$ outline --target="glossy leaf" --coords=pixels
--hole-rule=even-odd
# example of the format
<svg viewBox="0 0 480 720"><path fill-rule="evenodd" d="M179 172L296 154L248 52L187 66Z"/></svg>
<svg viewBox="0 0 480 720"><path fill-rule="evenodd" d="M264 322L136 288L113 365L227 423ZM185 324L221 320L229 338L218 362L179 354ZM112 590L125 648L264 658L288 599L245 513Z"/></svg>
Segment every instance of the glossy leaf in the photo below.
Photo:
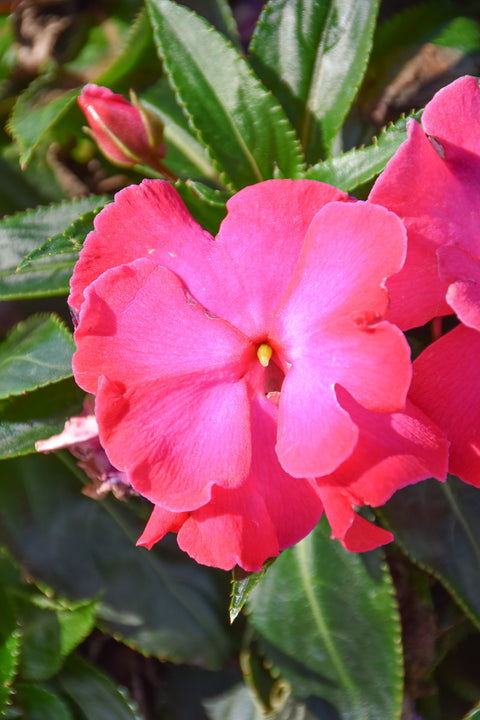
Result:
<svg viewBox="0 0 480 720"><path fill-rule="evenodd" d="M399 717L401 707L402 667L399 620L393 596L390 576L378 552L359 555L348 552L330 538L328 523L323 518L316 529L296 546L283 552L257 588L252 592L248 604L251 622L260 634L260 643L266 656L284 679L291 683L295 694L303 698L319 698L336 707L341 720L393 720Z"/></svg>
<svg viewBox="0 0 480 720"><path fill-rule="evenodd" d="M342 125L362 81L371 47L379 4L378 0L269 0L263 11L250 46L250 55L253 66L261 78L283 105L300 139L308 163L313 163L331 154L333 142Z"/></svg>
<svg viewBox="0 0 480 720"><path fill-rule="evenodd" d="M294 133L281 107L260 83L243 57L208 23L185 8L169 0L147 0L155 38L163 66L177 95L178 100L204 144L217 162L217 169L231 186L236 189L272 177L277 166L284 176L295 177L302 169L301 151Z"/></svg>
<svg viewBox="0 0 480 720"><path fill-rule="evenodd" d="M397 493L381 511L396 539L414 561L440 579L479 628L480 626L480 530L478 520L480 512L480 494L478 489L464 483L451 475L445 484L430 480L414 485Z"/></svg>
<svg viewBox="0 0 480 720"><path fill-rule="evenodd" d="M58 205L30 210L0 219L0 300L60 295L69 293L69 281L76 258L76 253L72 254L65 252L69 243L80 241L79 235L74 232L79 229L75 222L80 216L105 203L105 198L97 196L89 197L65 202ZM61 254L42 258L37 262L29 264L21 273L15 272L26 256L35 251L49 239L61 233L73 223L73 230L67 230L66 243L62 245Z"/></svg>
<svg viewBox="0 0 480 720"><path fill-rule="evenodd" d="M66 703L59 695L39 684L27 683L22 682L17 684L15 690L16 694L15 699L15 705L23 712L21 716L23 720L74 720L74 716Z"/></svg>
<svg viewBox="0 0 480 720"><path fill-rule="evenodd" d="M71 108L75 106L78 90L74 89L61 94L53 93L49 85L51 77L42 75L32 82L19 98L16 103L8 124L9 131L17 142L20 150L20 163L22 167L26 167L35 151L43 140L48 138L54 127Z"/></svg>
<svg viewBox="0 0 480 720"><path fill-rule="evenodd" d="M55 455L21 458L3 463L0 487L0 537L33 577L43 581L60 595L74 599L100 597L98 616L101 627L140 651L177 662L193 662L210 667L219 667L231 649L227 621L226 588L219 584L224 575L194 564L167 539L150 551L134 546L144 527L126 505L112 500L96 501L81 495L81 486Z"/></svg>
<svg viewBox="0 0 480 720"><path fill-rule="evenodd" d="M420 121L422 110L406 118L402 118L382 131L378 137L369 146L351 150L321 162L308 169L305 175L308 179L316 180L328 183L347 192L352 192L358 187L374 179L382 172L388 162L407 137L406 124L408 119L413 118Z"/></svg>
<svg viewBox="0 0 480 720"><path fill-rule="evenodd" d="M207 181L217 186L221 186L220 177L213 164L208 151L200 142L196 133L191 129L185 116L178 105L174 94L167 81L166 77L162 77L159 81L144 94L140 98L142 103L147 110L160 118L164 125L164 138L167 149L167 154L164 162L178 177L186 179Z"/></svg>
<svg viewBox="0 0 480 720"><path fill-rule="evenodd" d="M75 347L72 335L56 315L36 315L28 318L17 325L0 345L0 398L21 394L72 376L71 360Z"/></svg>
<svg viewBox="0 0 480 720"><path fill-rule="evenodd" d="M252 591L262 579L270 566L274 560L273 559L266 562L262 570L256 573L245 573L240 569L233 572L230 603L230 622L233 623L244 606L249 596Z"/></svg>
<svg viewBox="0 0 480 720"><path fill-rule="evenodd" d="M81 717L87 720L141 720L139 713L128 700L126 691L117 687L110 678L80 656L70 656L61 672L57 677L57 681L63 691L74 703L81 713Z"/></svg>
<svg viewBox="0 0 480 720"><path fill-rule="evenodd" d="M27 454L35 451L35 443L39 440L48 438L61 432L67 419L72 416L81 412L84 395L76 385L73 379L68 379L24 395L14 396L7 399L0 400L0 458L9 458Z"/></svg>

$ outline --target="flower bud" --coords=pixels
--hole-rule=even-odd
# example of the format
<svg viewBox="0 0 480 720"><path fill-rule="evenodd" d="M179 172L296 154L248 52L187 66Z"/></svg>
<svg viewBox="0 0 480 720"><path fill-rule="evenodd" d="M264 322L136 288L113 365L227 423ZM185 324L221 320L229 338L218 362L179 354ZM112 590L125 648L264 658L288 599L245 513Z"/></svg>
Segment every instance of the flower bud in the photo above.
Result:
<svg viewBox="0 0 480 720"><path fill-rule="evenodd" d="M160 161L167 153L163 139L163 124L141 106L134 92L130 91L130 103L122 95L114 93L110 89L92 84L86 84L78 98L78 103L86 118L89 126L88 131L106 158L116 165L131 166L141 163L157 169L162 167Z"/></svg>

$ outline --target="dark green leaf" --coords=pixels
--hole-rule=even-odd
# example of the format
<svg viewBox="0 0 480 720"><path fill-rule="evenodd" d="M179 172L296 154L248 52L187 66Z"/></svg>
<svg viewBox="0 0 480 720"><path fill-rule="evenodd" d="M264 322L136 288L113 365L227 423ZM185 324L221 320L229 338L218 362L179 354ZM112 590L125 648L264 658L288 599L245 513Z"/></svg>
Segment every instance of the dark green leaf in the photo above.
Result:
<svg viewBox="0 0 480 720"><path fill-rule="evenodd" d="M282 176L295 177L302 169L301 151L294 133L282 109L260 83L242 56L211 26L187 9L168 0L147 0L158 51L178 99L201 139L217 162L217 169L235 189L272 177L277 166Z"/></svg>
<svg viewBox="0 0 480 720"><path fill-rule="evenodd" d="M9 458L34 452L36 441L46 439L62 431L66 420L70 417L81 412L84 395L76 385L72 379L67 379L27 394L0 400L0 458Z"/></svg>
<svg viewBox="0 0 480 720"><path fill-rule="evenodd" d="M26 167L36 149L44 139L48 138L54 127L71 108L75 106L76 99L78 95L78 88L67 92L54 91L50 86L51 76L40 76L33 81L18 99L16 103L8 125L9 131L17 142L20 150L20 162L22 167Z"/></svg>
<svg viewBox="0 0 480 720"><path fill-rule="evenodd" d="M470 711L463 719L464 720L480 720L480 706L478 705Z"/></svg>
<svg viewBox="0 0 480 720"><path fill-rule="evenodd" d="M245 573L245 577L236 577L234 572L232 579L231 595L230 602L230 622L233 623L245 604L251 592L261 580L264 576L268 568L272 564L273 560L266 562L262 571L255 573Z"/></svg>
<svg viewBox="0 0 480 720"><path fill-rule="evenodd" d="M220 666L231 649L227 621L226 588L223 584L224 575L194 564L167 539L150 551L134 546L144 524L136 518L126 505L112 500L99 502L83 496L78 482L64 467L56 455L27 457L3 462L0 490L0 536L33 577L43 581L60 595L72 598L100 597L99 615L102 627L141 651L177 662L193 662L212 667Z"/></svg>
<svg viewBox="0 0 480 720"><path fill-rule="evenodd" d="M17 623L15 611L11 599L2 585L0 585L0 716L12 692L11 685L16 674L19 662L20 644L20 635Z"/></svg>
<svg viewBox="0 0 480 720"><path fill-rule="evenodd" d="M422 110L406 118L402 118L382 131L378 138L375 138L373 144L367 147L352 150L319 163L307 170L305 177L331 184L346 192L351 192L361 185L372 180L382 172L388 162L407 137L406 128L406 122L411 117L420 120Z"/></svg>
<svg viewBox="0 0 480 720"><path fill-rule="evenodd" d="M412 486L397 493L381 511L397 540L415 562L439 578L475 623L480 628L480 530L478 520L480 512L480 494L478 489L466 484L451 475L445 484L431 479Z"/></svg>
<svg viewBox="0 0 480 720"><path fill-rule="evenodd" d="M226 214L226 203L230 195L218 190L214 190L200 183L191 181L183 182L178 182L175 186L190 212L204 229L208 230L214 237L217 233L221 222L224 218Z"/></svg>
<svg viewBox="0 0 480 720"><path fill-rule="evenodd" d="M16 704L21 709L22 715L22 720L74 720L74 717L64 700L49 689L37 684L25 683L18 683L15 688L16 694Z"/></svg>
<svg viewBox="0 0 480 720"><path fill-rule="evenodd" d="M320 698L336 707L342 720L393 720L399 717L402 700L402 665L399 620L392 592L391 579L378 551L357 556L344 550L340 544L331 540L328 524L324 517L315 530L296 546L283 552L251 595L248 604L251 622L260 634L264 652L285 679L291 683L296 695L305 698Z"/></svg>
<svg viewBox="0 0 480 720"><path fill-rule="evenodd" d="M71 363L75 345L71 334L56 315L38 315L32 316L17 325L0 345L0 398L5 398L11 395L18 395L72 376Z"/></svg>
<svg viewBox="0 0 480 720"><path fill-rule="evenodd" d="M71 698L86 720L141 720L139 713L128 700L126 691L117 687L110 678L79 656L70 656L66 662L57 680L64 693Z"/></svg>
<svg viewBox="0 0 480 720"><path fill-rule="evenodd" d="M283 105L300 139L308 162L313 163L331 154L333 142L340 129L359 88L367 65L378 11L379 0L269 0L258 23L250 48L252 64L261 78Z"/></svg>
<svg viewBox="0 0 480 720"><path fill-rule="evenodd" d="M204 180L218 186L222 185L218 174L205 147L199 141L197 135L190 127L186 118L177 103L173 92L168 84L166 77L162 77L159 81L144 94L140 98L143 105L151 113L158 116L164 125L164 137L167 149L165 163L171 171L181 178L196 180Z"/></svg>
<svg viewBox="0 0 480 720"><path fill-rule="evenodd" d="M72 228L67 230L66 241L63 251L68 247L70 232L76 241L78 234L78 226L74 221L105 202L105 197L92 196L66 202L59 205L30 210L0 219L0 300L67 294L69 290L69 281L76 258L76 253L68 253L43 258L27 266L23 272L17 273L17 268L27 256L35 251L49 239L61 233L73 223Z"/></svg>
<svg viewBox="0 0 480 720"><path fill-rule="evenodd" d="M21 622L22 628L22 640L20 669L22 678L26 680L44 680L50 678L60 669L63 659L61 652L60 637L60 627L55 613L35 606L29 597L18 596L15 601Z"/></svg>

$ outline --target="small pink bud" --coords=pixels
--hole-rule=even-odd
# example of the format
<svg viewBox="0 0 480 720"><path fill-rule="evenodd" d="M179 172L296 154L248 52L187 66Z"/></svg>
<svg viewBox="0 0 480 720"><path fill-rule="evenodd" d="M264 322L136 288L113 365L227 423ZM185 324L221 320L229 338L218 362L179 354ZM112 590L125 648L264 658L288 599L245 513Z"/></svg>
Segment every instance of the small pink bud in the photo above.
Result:
<svg viewBox="0 0 480 720"><path fill-rule="evenodd" d="M134 92L130 91L131 102L127 101L122 95L114 93L110 89L92 84L86 84L78 98L78 103L86 118L89 126L89 132L106 158L116 165L130 166L142 163L157 169L161 166L160 160L166 155L166 149L163 140L163 125L160 120L149 113L141 106Z"/></svg>

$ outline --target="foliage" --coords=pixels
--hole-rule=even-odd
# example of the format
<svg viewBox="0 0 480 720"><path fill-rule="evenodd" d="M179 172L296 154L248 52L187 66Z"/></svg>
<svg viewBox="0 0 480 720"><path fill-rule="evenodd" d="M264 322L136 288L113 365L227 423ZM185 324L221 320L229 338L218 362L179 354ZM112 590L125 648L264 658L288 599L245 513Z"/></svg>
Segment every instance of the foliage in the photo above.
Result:
<svg viewBox="0 0 480 720"><path fill-rule="evenodd" d="M421 119L421 109L436 89L460 74L477 74L480 63L480 13L473 2L410 2L404 11L392 14L388 0L267 0L251 38L237 23L242 7L219 0L125 0L115 3L103 1L85 10L45 11L29 2L38 37L27 41L28 13L18 5L15 19L0 2L0 107L5 127L0 139L0 240L0 716L30 720L118 720L155 718L229 720L399 720L456 720L479 717L480 683L474 671L480 650L480 567L479 491L451 477L444 486L432 480L398 492L376 519L393 532L397 541L383 553L351 554L329 539L326 522L257 575L233 574L228 624L228 574L196 565L167 537L150 552L135 546L150 510L140 498L104 497L65 449L46 457L35 452L35 443L60 432L68 419L81 413L84 397L72 380L73 329L66 301L71 273L96 214L122 187L162 173L146 165L119 169L106 160L82 129L83 119L76 100L84 84L91 81L123 94L133 87L147 112L163 123L167 172L193 216L210 232L217 232L229 197L244 186L275 177L306 178L327 182L361 198L406 138L407 116ZM418 349L430 341L422 330L412 339ZM427 51L438 60L426 68L421 63ZM254 2L244 4L243 11L255 14ZM413 83L411 69L421 70Z"/></svg>

